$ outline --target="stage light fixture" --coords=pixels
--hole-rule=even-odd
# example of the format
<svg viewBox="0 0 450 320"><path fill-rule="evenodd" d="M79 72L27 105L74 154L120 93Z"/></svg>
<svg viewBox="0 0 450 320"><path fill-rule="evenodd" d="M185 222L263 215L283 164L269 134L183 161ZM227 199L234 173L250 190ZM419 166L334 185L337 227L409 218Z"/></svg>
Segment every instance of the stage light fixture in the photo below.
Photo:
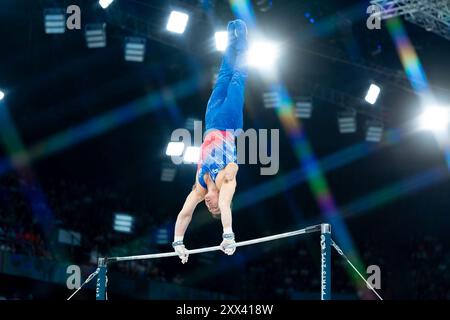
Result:
<svg viewBox="0 0 450 320"><path fill-rule="evenodd" d="M185 13L178 11L172 11L169 17L166 27L167 30L174 33L180 34L184 33L185 29L186 29L189 18L189 15Z"/></svg>
<svg viewBox="0 0 450 320"><path fill-rule="evenodd" d="M125 40L125 61L136 62L143 62L145 58L146 48L146 40L145 38L135 37L127 37Z"/></svg>
<svg viewBox="0 0 450 320"><path fill-rule="evenodd" d="M113 229L118 232L129 233L131 233L134 225L134 219L131 215L123 213L116 213L115 212Z"/></svg>
<svg viewBox="0 0 450 320"><path fill-rule="evenodd" d="M215 37L216 49L219 51L224 52L226 49L228 45L228 33L225 31L215 32Z"/></svg>
<svg viewBox="0 0 450 320"><path fill-rule="evenodd" d="M51 8L49 9L44 9L44 19L45 33L48 34L61 34L65 33L66 25L66 13L64 9L58 8Z"/></svg>
<svg viewBox="0 0 450 320"><path fill-rule="evenodd" d="M277 108L280 106L281 100L280 102L280 97L278 91L271 91L267 92L264 92L263 95L264 106L269 109L272 108Z"/></svg>
<svg viewBox="0 0 450 320"><path fill-rule="evenodd" d="M96 23L92 24L87 24L85 27L85 37L88 49L89 48L99 48L106 47L106 25L103 23Z"/></svg>
<svg viewBox="0 0 450 320"><path fill-rule="evenodd" d="M166 167L162 169L161 174L160 180L163 182L173 182L175 178L176 174L177 171L175 167Z"/></svg>
<svg viewBox="0 0 450 320"><path fill-rule="evenodd" d="M338 113L338 122L339 132L342 134L354 133L357 131L356 112L356 111L352 109L353 110L348 110Z"/></svg>
<svg viewBox="0 0 450 320"><path fill-rule="evenodd" d="M378 99L379 95L381 91L381 88L375 84L371 84L367 92L365 99L367 102L373 105L375 104Z"/></svg>
<svg viewBox="0 0 450 320"><path fill-rule="evenodd" d="M366 124L366 141L371 142L380 142L382 139L384 130L384 126L382 122L377 120L368 120Z"/></svg>
<svg viewBox="0 0 450 320"><path fill-rule="evenodd" d="M184 155L184 159L185 163L198 163L198 162L200 158L200 147L190 146L188 147L187 147L185 152Z"/></svg>
<svg viewBox="0 0 450 320"><path fill-rule="evenodd" d="M303 119L307 119L311 118L313 107L312 98L308 97L300 97L302 98L298 98L295 104L295 116L298 118Z"/></svg>
<svg viewBox="0 0 450 320"><path fill-rule="evenodd" d="M100 6L104 9L108 8L110 5L114 0L99 0L99 2Z"/></svg>
<svg viewBox="0 0 450 320"><path fill-rule="evenodd" d="M181 156L183 153L185 146L183 142L169 142L166 149L166 155L169 156Z"/></svg>

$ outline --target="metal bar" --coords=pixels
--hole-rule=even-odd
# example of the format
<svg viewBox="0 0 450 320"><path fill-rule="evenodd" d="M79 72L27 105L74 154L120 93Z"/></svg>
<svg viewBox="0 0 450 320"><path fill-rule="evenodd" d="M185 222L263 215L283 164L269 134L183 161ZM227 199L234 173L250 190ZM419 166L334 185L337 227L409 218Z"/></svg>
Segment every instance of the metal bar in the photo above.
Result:
<svg viewBox="0 0 450 320"><path fill-rule="evenodd" d="M302 234L305 234L320 231L320 225L315 225L298 230L270 236L263 237L255 239L239 242L236 243L236 247L248 246L253 244L276 240L278 239L290 237ZM105 258L107 263L112 262L129 261L151 259L178 256L176 252L165 252L167 253L162 253L142 255L119 257L115 257ZM207 247L193 250L189 250L189 254L195 254L221 250L220 246L215 246L211 247Z"/></svg>
<svg viewBox="0 0 450 320"><path fill-rule="evenodd" d="M331 300L331 224L322 224L321 227L320 245L321 247L321 300Z"/></svg>

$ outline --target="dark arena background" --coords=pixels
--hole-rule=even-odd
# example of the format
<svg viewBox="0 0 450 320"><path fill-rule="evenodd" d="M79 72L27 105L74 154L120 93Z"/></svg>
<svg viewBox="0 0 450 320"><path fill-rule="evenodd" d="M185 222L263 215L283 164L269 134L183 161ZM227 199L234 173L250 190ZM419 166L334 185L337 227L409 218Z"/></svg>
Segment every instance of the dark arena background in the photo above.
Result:
<svg viewBox="0 0 450 320"><path fill-rule="evenodd" d="M247 23L249 72L245 94L244 131L257 133L257 140L246 140L247 161L239 165L236 192L232 201L233 227L237 242L284 233L324 223L331 224L331 237L346 257L331 247L331 280L327 285L334 300L378 300L376 293L385 300L442 300L450 298L450 195L450 1L316 0L289 1L275 0L188 0L184 1L108 0L1 0L0 11L0 300L67 300L97 268L99 258L173 252L175 220L194 184L200 143L193 132L202 134L204 115L226 45L227 22L239 18ZM321 300L323 259L319 232L239 247L231 257L218 250L191 255L185 265L176 257L126 261L107 264L107 300ZM221 220L212 218L204 203L199 203L183 241L188 249L218 246L222 240ZM71 300L96 300L96 277L75 294ZM177 128L192 134L192 141L170 141ZM263 171L271 166L275 171L264 175Z"/></svg>

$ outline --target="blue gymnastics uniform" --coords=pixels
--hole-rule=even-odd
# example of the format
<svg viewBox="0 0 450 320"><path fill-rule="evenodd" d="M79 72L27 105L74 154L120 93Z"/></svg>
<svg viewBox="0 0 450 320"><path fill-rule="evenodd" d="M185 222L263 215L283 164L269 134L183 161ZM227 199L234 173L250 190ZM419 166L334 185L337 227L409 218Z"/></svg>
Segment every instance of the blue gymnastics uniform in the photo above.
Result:
<svg viewBox="0 0 450 320"><path fill-rule="evenodd" d="M201 156L198 166L198 180L201 186L206 189L207 186L204 180L204 175L208 173L212 180L215 182L217 176L220 171L225 168L228 163L236 162L237 158L234 135L226 130L238 130L243 128L243 111L246 81L248 76L247 67L245 61L247 49L246 37L241 37L229 45L224 55L216 83L210 98L208 102L205 117L205 126L206 131L205 140L201 148ZM244 22L239 21L240 27L246 29Z"/></svg>

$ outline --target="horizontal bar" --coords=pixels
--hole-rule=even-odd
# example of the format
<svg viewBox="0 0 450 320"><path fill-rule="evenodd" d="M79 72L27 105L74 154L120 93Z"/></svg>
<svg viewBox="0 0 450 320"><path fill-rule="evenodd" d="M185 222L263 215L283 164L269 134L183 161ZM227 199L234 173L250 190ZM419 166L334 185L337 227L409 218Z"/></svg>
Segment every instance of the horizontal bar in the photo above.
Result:
<svg viewBox="0 0 450 320"><path fill-rule="evenodd" d="M269 236L259 238L240 242L236 242L236 247L246 246L258 243L266 242L288 237L315 232L319 232L321 229L321 224L290 232ZM161 253L144 255L129 256L121 257L114 257L106 258L106 262L113 262L128 261L161 258L177 256L179 255L175 252L169 252L165 253ZM188 250L190 255L195 254L221 250L219 246L214 246L212 247L208 247L197 249L192 250Z"/></svg>

